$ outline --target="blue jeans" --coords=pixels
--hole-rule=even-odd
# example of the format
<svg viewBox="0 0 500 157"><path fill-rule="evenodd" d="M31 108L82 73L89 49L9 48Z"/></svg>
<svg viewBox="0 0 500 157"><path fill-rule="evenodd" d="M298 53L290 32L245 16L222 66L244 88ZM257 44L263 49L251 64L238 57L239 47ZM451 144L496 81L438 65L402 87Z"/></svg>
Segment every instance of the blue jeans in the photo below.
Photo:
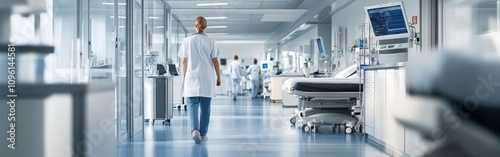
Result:
<svg viewBox="0 0 500 157"><path fill-rule="evenodd" d="M252 98L253 98L257 97L259 90L259 82L261 81L257 80L251 80L252 88Z"/></svg>
<svg viewBox="0 0 500 157"><path fill-rule="evenodd" d="M210 119L210 112L211 98L203 97L188 97L187 100L188 108L192 131L197 130L201 131L200 132L201 136L206 136L208 131L208 127ZM201 111L201 114L199 114L198 109L202 110Z"/></svg>

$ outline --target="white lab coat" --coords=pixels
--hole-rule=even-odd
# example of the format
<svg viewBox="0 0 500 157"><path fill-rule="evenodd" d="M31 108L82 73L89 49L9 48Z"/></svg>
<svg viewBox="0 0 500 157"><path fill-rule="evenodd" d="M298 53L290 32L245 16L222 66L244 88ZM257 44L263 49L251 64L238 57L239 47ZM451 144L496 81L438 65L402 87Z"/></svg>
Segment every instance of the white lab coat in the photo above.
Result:
<svg viewBox="0 0 500 157"><path fill-rule="evenodd" d="M259 80L260 78L260 67L257 65L250 65L247 71L247 73L250 73L250 80Z"/></svg>
<svg viewBox="0 0 500 157"><path fill-rule="evenodd" d="M221 54L215 42L206 35L202 33L196 33L191 36L184 39L179 49L178 56L182 58L187 58L187 68L185 78L183 94L184 97L215 97L216 75L213 64L212 59L214 58L221 57Z"/></svg>
<svg viewBox="0 0 500 157"><path fill-rule="evenodd" d="M240 79L242 77L241 74L240 69L241 71L241 63L239 61L235 60L233 60L230 64L229 68L231 77L233 79Z"/></svg>

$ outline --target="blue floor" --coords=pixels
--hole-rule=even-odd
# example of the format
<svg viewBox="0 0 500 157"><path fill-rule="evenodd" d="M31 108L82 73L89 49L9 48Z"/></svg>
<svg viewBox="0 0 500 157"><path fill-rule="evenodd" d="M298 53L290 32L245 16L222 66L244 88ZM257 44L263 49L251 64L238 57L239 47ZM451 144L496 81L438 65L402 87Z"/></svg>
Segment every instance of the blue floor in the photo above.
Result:
<svg viewBox="0 0 500 157"><path fill-rule="evenodd" d="M304 133L300 127L290 126L289 119L295 108L282 108L280 103L270 103L261 99L251 99L247 97L240 97L235 101L227 97L217 97L212 102L212 113L208 137L209 141L199 144L195 144L191 137L187 111L174 109L174 117L170 126L162 126L159 120L153 125L146 122L144 131L136 135L119 146L118 153L120 157L216 157L328 157L387 157L382 151L367 143L364 136L360 134L347 135L343 133L332 133L332 127L319 128L320 133L316 134Z"/></svg>

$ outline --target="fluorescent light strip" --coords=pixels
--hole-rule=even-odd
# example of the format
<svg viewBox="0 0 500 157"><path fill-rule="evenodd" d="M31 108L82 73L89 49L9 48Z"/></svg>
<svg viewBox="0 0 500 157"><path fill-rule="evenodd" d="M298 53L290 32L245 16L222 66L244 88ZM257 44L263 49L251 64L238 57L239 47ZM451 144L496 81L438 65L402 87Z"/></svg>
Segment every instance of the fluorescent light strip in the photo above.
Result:
<svg viewBox="0 0 500 157"><path fill-rule="evenodd" d="M114 5L114 3L104 2L101 4L106 5ZM118 5L126 6L125 5L127 4L125 3L118 3Z"/></svg>
<svg viewBox="0 0 500 157"><path fill-rule="evenodd" d="M207 35L215 35L213 36L220 35L227 35L229 33L207 33Z"/></svg>
<svg viewBox="0 0 500 157"><path fill-rule="evenodd" d="M118 16L118 18L125 19L127 17L125 16ZM114 16L110 16L110 18L114 18Z"/></svg>
<svg viewBox="0 0 500 157"><path fill-rule="evenodd" d="M227 26L209 26L206 28L227 28Z"/></svg>
<svg viewBox="0 0 500 157"><path fill-rule="evenodd" d="M205 17L205 19L209 20L210 19L227 19L227 17Z"/></svg>
<svg viewBox="0 0 500 157"><path fill-rule="evenodd" d="M202 4L196 4L196 6L215 6L224 5L228 5L228 3L204 3Z"/></svg>
<svg viewBox="0 0 500 157"><path fill-rule="evenodd" d="M159 17L148 17L151 19L159 19Z"/></svg>
<svg viewBox="0 0 500 157"><path fill-rule="evenodd" d="M160 29L164 28L164 26L157 26L154 28Z"/></svg>

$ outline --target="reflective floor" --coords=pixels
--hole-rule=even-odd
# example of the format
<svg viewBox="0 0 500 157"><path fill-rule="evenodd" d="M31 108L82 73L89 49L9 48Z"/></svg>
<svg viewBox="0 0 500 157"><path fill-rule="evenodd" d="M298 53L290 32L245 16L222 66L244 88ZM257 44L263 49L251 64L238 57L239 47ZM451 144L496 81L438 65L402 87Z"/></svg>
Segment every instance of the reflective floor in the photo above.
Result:
<svg viewBox="0 0 500 157"><path fill-rule="evenodd" d="M347 135L343 132L332 133L333 129L329 127L320 128L320 133L316 134L304 133L300 127L290 126L289 119L295 108L283 108L280 103L270 103L261 99L251 99L247 97L240 97L235 101L227 97L217 97L212 102L212 113L208 137L209 141L199 144L195 144L191 137L187 111L174 109L174 117L170 126L162 126L159 120L153 125L146 122L144 132L139 133L135 137L124 142L118 147L118 153L120 157L142 156L147 157L241 157L303 157L307 156L322 157L378 157L387 156L381 150L366 142L364 136L360 134Z"/></svg>

